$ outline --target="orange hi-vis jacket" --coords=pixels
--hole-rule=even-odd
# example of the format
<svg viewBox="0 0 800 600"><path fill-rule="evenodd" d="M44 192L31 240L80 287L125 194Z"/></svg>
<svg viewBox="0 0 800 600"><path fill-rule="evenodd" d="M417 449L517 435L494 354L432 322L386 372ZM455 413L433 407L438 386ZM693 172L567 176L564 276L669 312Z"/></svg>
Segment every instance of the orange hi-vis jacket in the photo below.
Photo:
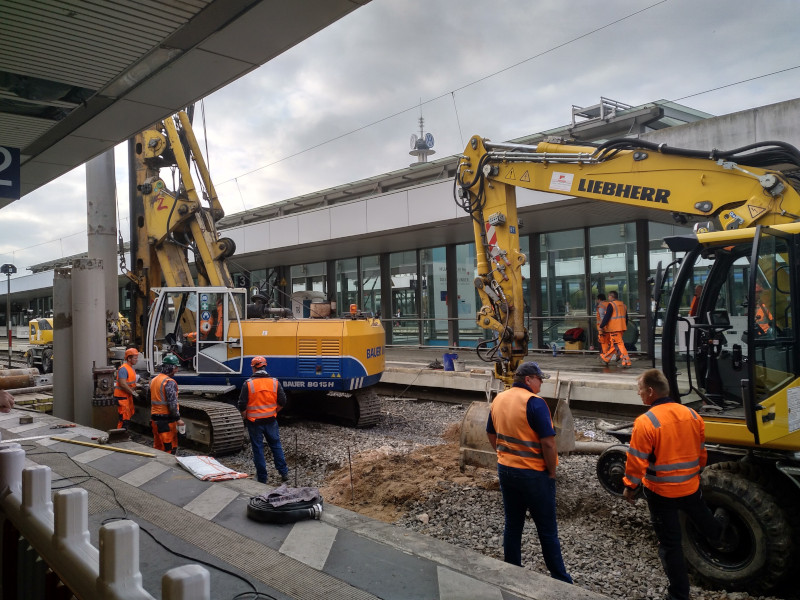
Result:
<svg viewBox="0 0 800 600"><path fill-rule="evenodd" d="M278 410L278 380L270 377L256 377L248 380L246 384L248 387L248 402L245 414L247 419L250 421L267 418L276 417Z"/></svg>
<svg viewBox="0 0 800 600"><path fill-rule="evenodd" d="M626 331L627 327L627 309L622 301L616 300L612 300L607 302L613 309L613 313L604 330L606 333L610 333Z"/></svg>
<svg viewBox="0 0 800 600"><path fill-rule="evenodd" d="M597 301L596 316L596 323L598 328L600 327L603 319L605 315L606 310L609 303L608 301Z"/></svg>
<svg viewBox="0 0 800 600"><path fill-rule="evenodd" d="M673 498L686 496L698 491L701 469L706 465L707 457L705 446L705 428L703 419L692 409L668 398L664 398L655 402L649 410L635 420L626 463L626 474L623 481L626 486L634 488L643 483L645 487L662 496Z"/></svg>
<svg viewBox="0 0 800 600"><path fill-rule="evenodd" d="M127 364L123 364L118 370L115 384L114 395L115 398L132 400L133 398L131 394L126 391L120 386L119 382L123 381L133 388L136 382L136 374L134 368Z"/></svg>
<svg viewBox="0 0 800 600"><path fill-rule="evenodd" d="M523 387L512 387L496 396L490 407L492 421L497 437L497 457L498 463L509 467L542 471L546 471L547 467L538 435L531 427L528 421L526 412L528 399L535 394Z"/></svg>
<svg viewBox="0 0 800 600"><path fill-rule="evenodd" d="M223 340L223 306L218 304L217 309L217 315L215 331L215 336L217 340Z"/></svg>
<svg viewBox="0 0 800 600"><path fill-rule="evenodd" d="M150 382L151 402L151 415L169 415L169 409L166 397L165 388L168 382L174 380L165 374L161 373L154 377Z"/></svg>

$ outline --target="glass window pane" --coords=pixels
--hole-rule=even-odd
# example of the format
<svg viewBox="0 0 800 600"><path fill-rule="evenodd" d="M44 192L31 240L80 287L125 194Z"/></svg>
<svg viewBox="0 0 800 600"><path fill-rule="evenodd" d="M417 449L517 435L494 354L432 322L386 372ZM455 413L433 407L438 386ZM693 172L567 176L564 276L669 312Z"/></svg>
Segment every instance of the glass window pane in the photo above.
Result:
<svg viewBox="0 0 800 600"><path fill-rule="evenodd" d="M358 304L358 288L359 282L357 274L357 260L353 258L336 261L335 271L336 275L336 299L339 310L343 312L348 312L351 304Z"/></svg>
<svg viewBox="0 0 800 600"><path fill-rule="evenodd" d="M444 247L438 247L420 250L420 258L422 293L422 310L423 344L434 346L448 346L447 294L446 275L446 251Z"/></svg>
<svg viewBox="0 0 800 600"><path fill-rule="evenodd" d="M390 268L392 295L392 343L400 345L406 344L419 345L419 328L416 304L416 287L417 267L415 250L390 254Z"/></svg>
<svg viewBox="0 0 800 600"><path fill-rule="evenodd" d="M370 312L380 318L381 306L381 289L380 266L379 256L375 255L361 258L361 282L363 309L366 312Z"/></svg>
<svg viewBox="0 0 800 600"><path fill-rule="evenodd" d="M541 253L540 272L541 272L542 318L543 342L548 346L554 343L563 348L563 333L568 329L566 317L577 315L585 317L580 322L585 322L587 313L584 280L584 236L583 229L540 234Z"/></svg>

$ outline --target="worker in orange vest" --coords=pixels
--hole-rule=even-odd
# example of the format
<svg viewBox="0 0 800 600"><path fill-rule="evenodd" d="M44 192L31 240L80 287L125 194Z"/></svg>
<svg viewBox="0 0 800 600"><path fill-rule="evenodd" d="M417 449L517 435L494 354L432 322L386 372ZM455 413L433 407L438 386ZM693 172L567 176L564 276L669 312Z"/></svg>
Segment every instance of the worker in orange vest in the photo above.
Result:
<svg viewBox="0 0 800 600"><path fill-rule="evenodd" d="M181 418L178 400L178 383L171 377L177 372L180 363L178 357L172 354L166 354L162 360L161 373L154 377L150 382L151 410L151 424L154 442L154 448L175 455L178 447L178 430L186 425Z"/></svg>
<svg viewBox="0 0 800 600"><path fill-rule="evenodd" d="M503 502L505 521L503 541L504 561L521 567L521 542L526 515L529 511L535 524L544 560L552 578L569 583L574 583L563 562L556 518L556 471L558 460L553 424L548 406L539 394L544 379L549 378L535 362L525 362L516 369L512 387L497 395L491 405L486 427L487 438L497 454L497 471Z"/></svg>
<svg viewBox="0 0 800 600"><path fill-rule="evenodd" d="M117 371L114 393L114 397L116 402L119 415L117 429L129 429L131 420L134 413L133 397L137 392L139 376L135 370L135 366L138 361L139 351L135 348L128 348L124 354L124 362Z"/></svg>
<svg viewBox="0 0 800 600"><path fill-rule="evenodd" d="M251 359L252 375L241 388L238 406L247 427L252 448L257 480L261 483L267 484L268 476L264 451L264 441L265 437L272 452L274 465L284 483L289 480L289 472L282 447L277 420L277 414L287 403L286 395L279 381L268 374L266 370L267 362L263 356L256 356Z"/></svg>
<svg viewBox="0 0 800 600"><path fill-rule="evenodd" d="M623 340L623 334L627 329L628 314L626 305L618 299L618 293L615 291L608 291L608 298L609 298L604 317L598 330L601 333L609 333L609 346L606 352L600 355L601 360L607 365L614 359L615 355L623 367L631 367L631 361Z"/></svg>
<svg viewBox="0 0 800 600"><path fill-rule="evenodd" d="M624 498L633 505L642 485L654 528L659 544L658 552L669 582L668 599L689 600L689 581L681 544L681 529L679 512L684 512L699 533L707 538L715 547L725 543L730 518L725 508L717 508L713 514L704 502L699 487L701 470L707 462L703 419L693 410L669 397L669 385L665 376L657 369L649 369L638 378L638 391L641 401L651 409L635 420L628 452L624 479Z"/></svg>
<svg viewBox="0 0 800 600"><path fill-rule="evenodd" d="M608 302L604 293L597 293L596 316L596 323L598 331L598 342L600 346L600 352L602 356L608 352L610 345L610 334L601 330L601 324L604 319Z"/></svg>
<svg viewBox="0 0 800 600"><path fill-rule="evenodd" d="M763 287L757 283L755 287L757 305L756 306L755 319L757 330L759 335L765 335L769 333L773 323L773 316L766 304L763 295Z"/></svg>

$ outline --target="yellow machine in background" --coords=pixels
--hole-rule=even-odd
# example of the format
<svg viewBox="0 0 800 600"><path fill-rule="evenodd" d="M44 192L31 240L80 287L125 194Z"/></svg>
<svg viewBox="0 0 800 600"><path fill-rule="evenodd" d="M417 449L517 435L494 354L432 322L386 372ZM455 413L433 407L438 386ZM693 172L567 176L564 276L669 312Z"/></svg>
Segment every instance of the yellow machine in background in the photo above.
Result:
<svg viewBox="0 0 800 600"><path fill-rule="evenodd" d="M528 350L528 334L523 321L522 265L527 261L519 246L516 189L521 188L672 212L678 223L696 222L695 233L665 240L671 250L686 253L674 278L658 276L655 292L656 312L649 317L662 319L661 359L673 396L697 409L706 422L706 444L711 465L702 475L704 494L709 505L727 507L738 542L725 548L713 548L689 526L684 531L684 551L695 572L712 584L762 593L783 584L800 563L800 385L800 180L800 151L783 142L766 142L728 151L695 151L658 145L634 139L611 140L595 147L548 141L537 145L497 144L474 135L465 150L456 175L456 201L473 219L479 272L475 284L482 302L476 323L494 333L494 339L478 348L482 358L495 362L495 376L508 386ZM602 454L597 465L600 482L611 492L621 494L626 448L620 445ZM469 409L462 428L462 461L481 445L488 404L478 410ZM696 316L687 316L693 290L703 284ZM668 282L673 286L665 310L660 310L661 286ZM757 325L757 314L770 314L770 324ZM629 441L630 429L616 432L621 441Z"/></svg>
<svg viewBox="0 0 800 600"><path fill-rule="evenodd" d="M28 366L38 368L41 373L51 373L53 368L53 318L38 318L30 320L28 324L29 344L29 348L25 353L25 358Z"/></svg>
<svg viewBox="0 0 800 600"><path fill-rule="evenodd" d="M273 307L263 289L250 296L246 290L234 287L226 260L236 252L233 240L220 237L215 224L224 214L186 112L181 112L137 136L131 146L136 184L131 199L131 268L121 267L135 285L134 340L144 353L148 371L154 375L164 353L177 353L182 365L176 377L181 389L181 413L187 424L187 438L217 454L238 450L243 440L242 419L234 405L238 391L251 374L250 358L259 354L266 357L270 374L281 381L293 406L304 406L319 414L332 414L360 427L375 425L380 415L378 398L371 387L378 382L384 369L385 332L379 320L357 310L340 318L323 317L320 310L307 319L294 318L290 307ZM149 422L148 406L138 406L134 421ZM172 168L174 190L159 176L162 168ZM189 393L220 398L228 402L187 398Z"/></svg>

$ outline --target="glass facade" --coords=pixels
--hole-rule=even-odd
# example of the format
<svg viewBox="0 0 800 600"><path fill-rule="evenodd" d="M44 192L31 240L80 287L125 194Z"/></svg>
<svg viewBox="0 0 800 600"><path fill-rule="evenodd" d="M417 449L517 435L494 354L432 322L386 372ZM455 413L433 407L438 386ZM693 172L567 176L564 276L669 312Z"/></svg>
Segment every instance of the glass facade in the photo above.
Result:
<svg viewBox="0 0 800 600"><path fill-rule="evenodd" d="M676 270L674 254L666 248L663 238L690 232L688 227L650 223L640 230L648 232L647 256L637 255L637 222L520 236L520 247L529 260L522 268L525 321L531 335L530 348L550 349L554 343L561 349L565 349L564 332L577 326L585 330L585 341L569 350L598 350L595 310L598 293L616 291L629 310L629 329L624 338L631 351L641 351L648 308L653 306L650 297L642 299L639 264L647 264L650 277L654 278L659 261L665 270L667 290ZM408 345L473 347L493 335L477 326L475 316L480 307L480 299L473 282L477 274L474 242L386 254L388 267L386 291L392 295L385 303L382 295L381 256L371 255L334 261L335 299L342 312L355 303L361 310L382 316L387 332L387 344ZM325 275L325 263L290 266L292 291L325 291L328 285ZM531 250L533 242L538 244L539 274L535 290L532 285ZM699 285L706 278L701 263L694 275ZM250 276L253 282L263 280L264 272L253 272ZM686 312L692 297L688 294Z"/></svg>

